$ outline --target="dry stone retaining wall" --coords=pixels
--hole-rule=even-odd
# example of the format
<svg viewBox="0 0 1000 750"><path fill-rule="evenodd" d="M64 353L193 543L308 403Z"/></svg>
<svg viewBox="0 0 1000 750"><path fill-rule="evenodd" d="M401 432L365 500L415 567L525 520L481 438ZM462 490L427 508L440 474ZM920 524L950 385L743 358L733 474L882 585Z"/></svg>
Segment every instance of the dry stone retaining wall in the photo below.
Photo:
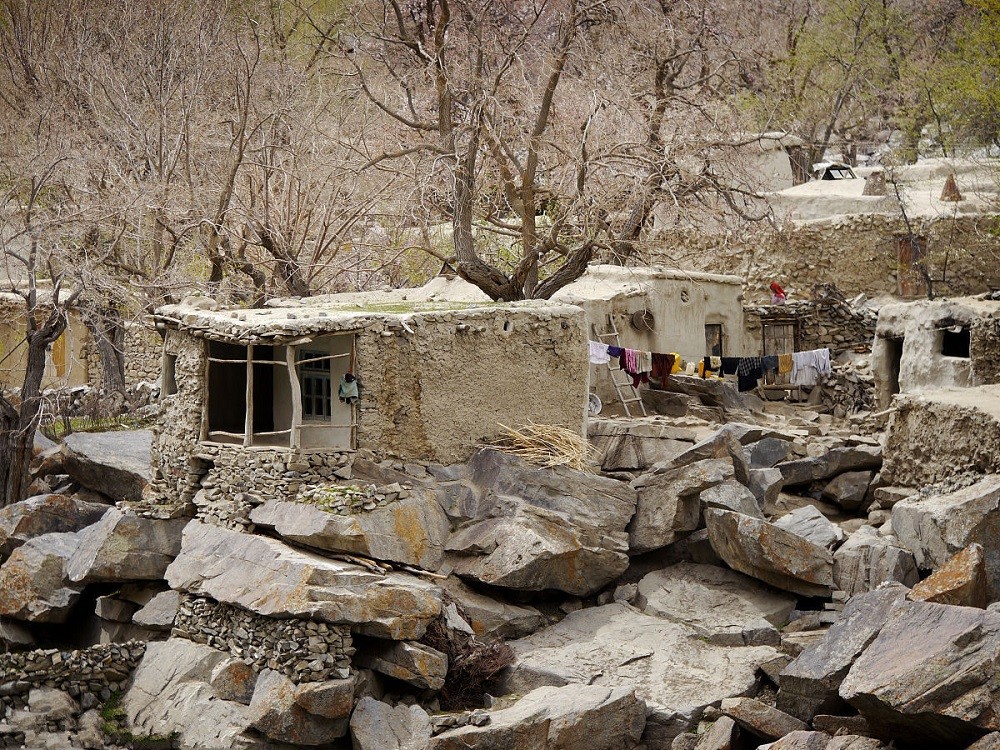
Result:
<svg viewBox="0 0 1000 750"><path fill-rule="evenodd" d="M22 707L26 705L28 693L32 688L47 687L63 690L77 698L88 694L106 700L112 692L122 689L123 684L144 655L147 644L138 640L123 643L101 644L78 650L66 651L55 649L42 649L0 654L0 701L9 706Z"/></svg>
<svg viewBox="0 0 1000 750"><path fill-rule="evenodd" d="M225 651L243 660L258 672L269 669L281 672L294 682L301 683L347 678L350 674L350 665L354 650L349 628L303 619L277 619L263 616L203 597L185 596L180 603L172 634Z"/></svg>
<svg viewBox="0 0 1000 750"><path fill-rule="evenodd" d="M861 347L870 347L875 335L877 319L877 313L871 310L854 308L842 301L817 302L807 301L795 301L780 306L770 305L745 307L745 318L748 336L755 344L755 351L762 352L762 323L778 318L793 318L799 322L799 349L804 351L829 347L833 356L845 351Z"/></svg>

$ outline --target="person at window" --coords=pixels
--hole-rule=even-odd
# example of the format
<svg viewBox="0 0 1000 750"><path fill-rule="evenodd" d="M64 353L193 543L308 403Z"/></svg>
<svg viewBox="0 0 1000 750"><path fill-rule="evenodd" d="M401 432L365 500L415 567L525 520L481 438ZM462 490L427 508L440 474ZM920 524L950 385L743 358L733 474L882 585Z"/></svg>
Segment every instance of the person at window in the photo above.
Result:
<svg viewBox="0 0 1000 750"><path fill-rule="evenodd" d="M776 305L784 305L787 299L787 295L784 289L779 285L777 281L772 281L770 285L771 295L771 304Z"/></svg>

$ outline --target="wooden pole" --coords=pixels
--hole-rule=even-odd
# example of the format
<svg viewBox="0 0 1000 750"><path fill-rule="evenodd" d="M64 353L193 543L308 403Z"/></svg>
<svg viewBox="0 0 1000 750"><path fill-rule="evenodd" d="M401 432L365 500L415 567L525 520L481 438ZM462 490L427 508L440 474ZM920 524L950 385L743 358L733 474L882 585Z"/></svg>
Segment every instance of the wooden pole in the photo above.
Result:
<svg viewBox="0 0 1000 750"><path fill-rule="evenodd" d="M290 384L292 413L291 422L290 447L294 449L300 448L300 439L302 416L301 392L295 359L295 347L286 345L286 362Z"/></svg>

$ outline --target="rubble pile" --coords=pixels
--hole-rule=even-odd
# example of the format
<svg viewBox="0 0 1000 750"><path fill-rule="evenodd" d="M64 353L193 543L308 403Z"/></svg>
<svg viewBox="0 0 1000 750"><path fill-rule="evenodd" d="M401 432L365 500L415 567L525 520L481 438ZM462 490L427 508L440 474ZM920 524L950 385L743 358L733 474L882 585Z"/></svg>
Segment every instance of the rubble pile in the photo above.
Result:
<svg viewBox="0 0 1000 750"><path fill-rule="evenodd" d="M592 419L588 427L595 463L587 469L545 468L486 446L455 465L381 460L361 449L351 456L349 476L337 477L342 458L254 455L253 474L274 471L272 479L250 487L237 472L239 449L227 446L225 470L202 471L189 488L198 500L158 516L147 498L149 436L134 432L39 447L35 476L39 495L0 511L0 639L8 652L0 661L0 746L103 747L153 737L180 748L352 747L356 750L468 750L498 748L621 750L981 748L1000 746L1000 612L1000 466L959 473L934 485L890 484L884 465L900 466L902 446L854 432L846 421L800 406L765 413L751 410L728 385L690 391L701 407L676 416ZM219 498L241 498L237 515L220 512ZM481 675L473 690L458 673ZM117 729L98 718L115 715Z"/></svg>

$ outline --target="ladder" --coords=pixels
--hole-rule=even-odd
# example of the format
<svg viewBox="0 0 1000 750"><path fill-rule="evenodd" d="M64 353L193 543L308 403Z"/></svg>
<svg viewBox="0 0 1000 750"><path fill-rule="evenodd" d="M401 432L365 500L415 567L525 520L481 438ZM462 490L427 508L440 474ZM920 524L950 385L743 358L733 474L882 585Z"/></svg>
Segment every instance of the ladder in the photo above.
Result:
<svg viewBox="0 0 1000 750"><path fill-rule="evenodd" d="M627 417L633 416L629 404L637 404L642 416L647 416L647 411L638 390L633 386L631 378L623 370L613 367L610 360L607 365L611 382ZM620 347L620 337L611 314L606 316L607 324L607 330L603 333L595 333L597 339L603 343L618 347ZM630 398L625 394L631 394Z"/></svg>

